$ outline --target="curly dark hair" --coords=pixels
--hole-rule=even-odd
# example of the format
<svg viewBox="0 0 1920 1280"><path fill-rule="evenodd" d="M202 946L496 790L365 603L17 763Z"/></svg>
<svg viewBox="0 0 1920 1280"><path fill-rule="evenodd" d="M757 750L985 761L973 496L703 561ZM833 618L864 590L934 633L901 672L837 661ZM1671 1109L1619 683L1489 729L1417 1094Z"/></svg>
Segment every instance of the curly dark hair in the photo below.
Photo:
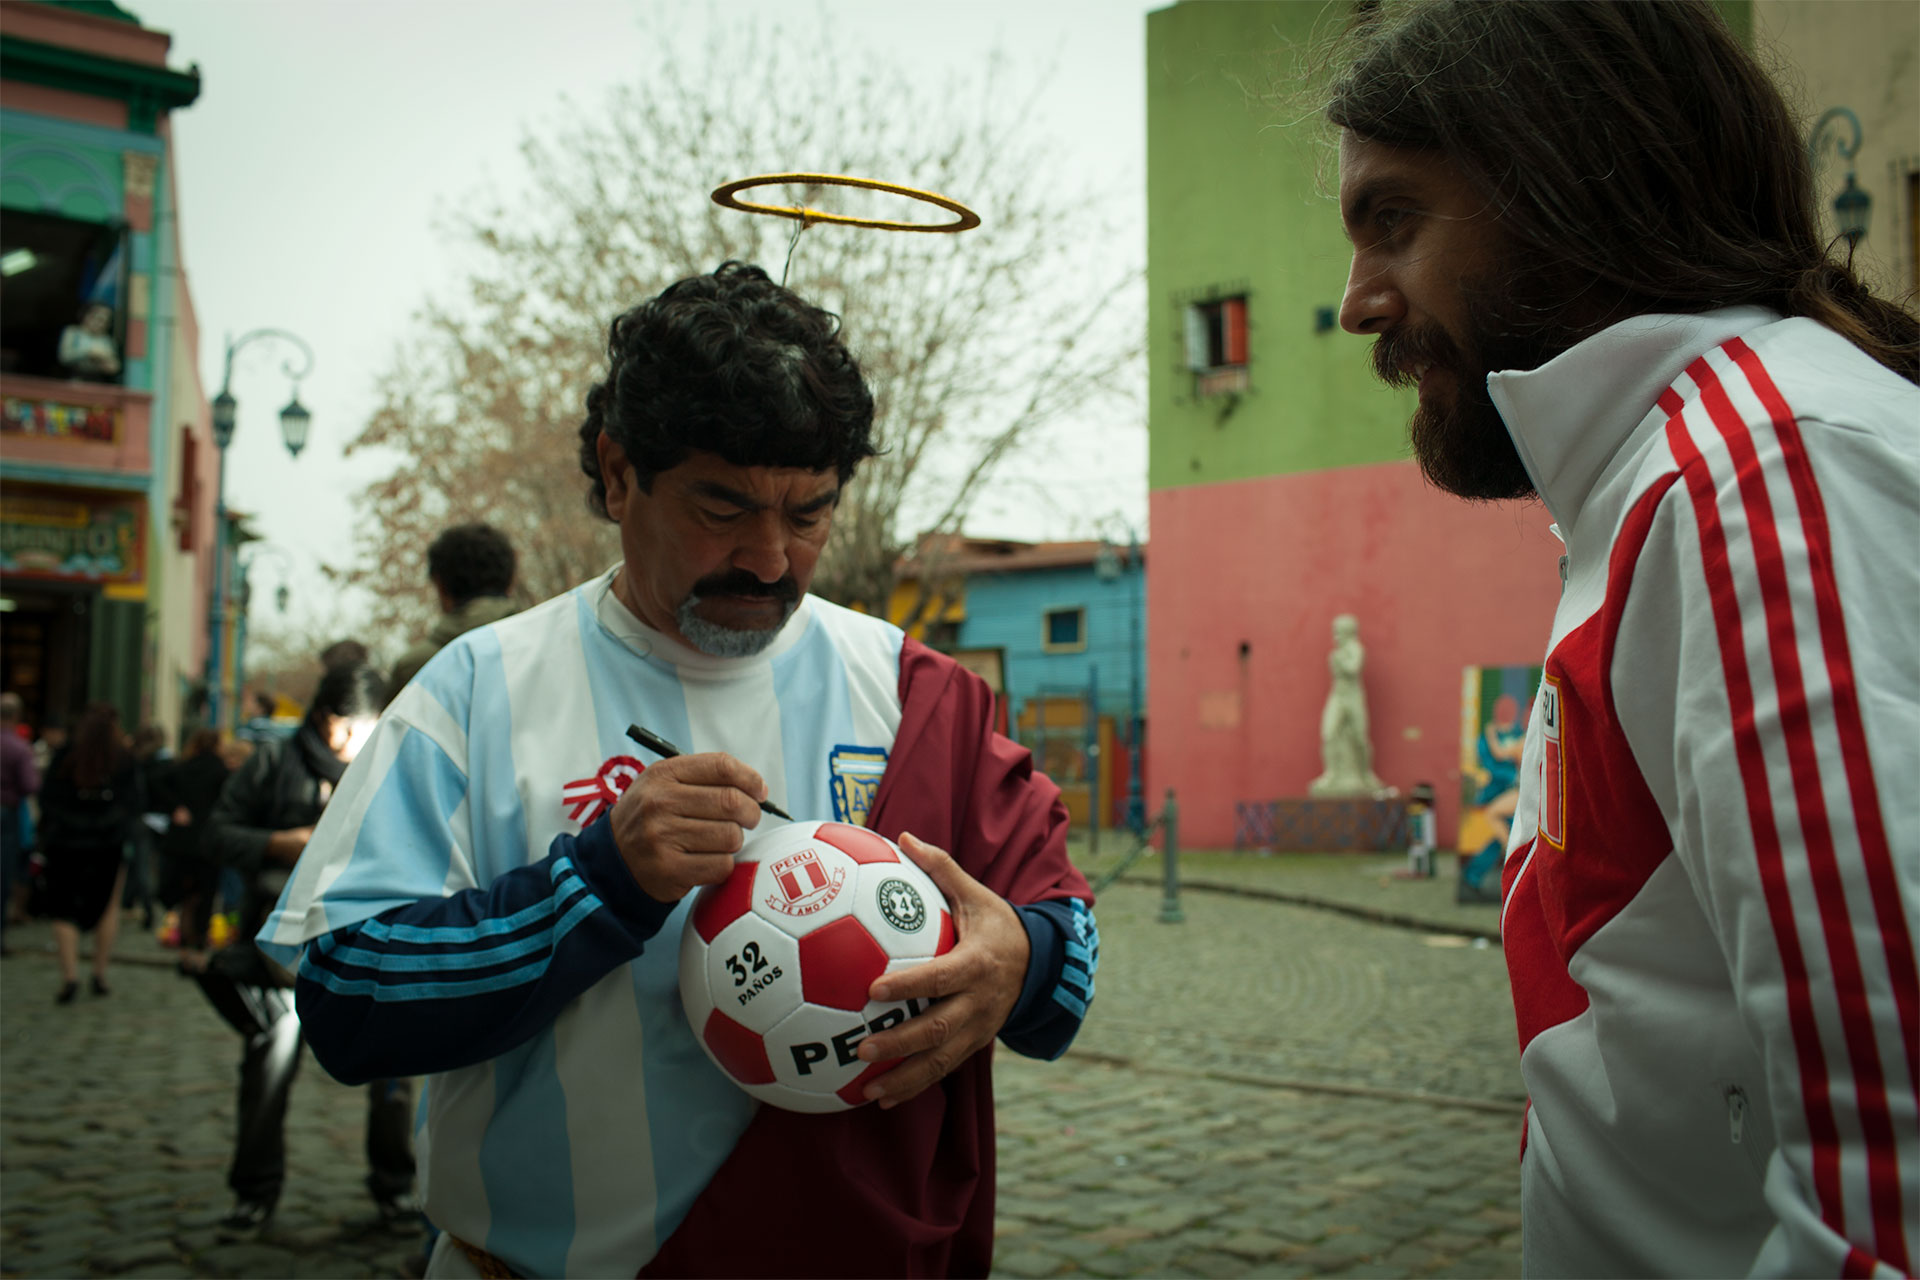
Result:
<svg viewBox="0 0 1920 1280"><path fill-rule="evenodd" d="M649 491L654 478L698 450L713 452L733 465L834 469L844 486L860 461L878 452L872 442L873 398L857 362L840 338L839 318L777 285L759 267L728 261L709 275L686 278L612 320L608 336L609 374L587 396L587 416L579 431L581 467L592 483L588 504L597 514L610 515L595 445L603 430L626 453L642 491Z"/></svg>
<svg viewBox="0 0 1920 1280"><path fill-rule="evenodd" d="M501 531L485 523L473 523L452 527L442 532L429 546L427 556L429 577L449 596L456 607L483 596L504 596L512 589L517 561L513 547Z"/></svg>
<svg viewBox="0 0 1920 1280"><path fill-rule="evenodd" d="M1820 235L1807 144L1774 82L1705 0L1593 0L1587 3L1440 0L1394 8L1371 4L1359 7L1353 60L1332 86L1325 112L1330 122L1370 141L1439 151L1459 166L1499 213L1500 225L1525 253L1528 274L1550 276L1559 293L1602 300L1593 328L1637 311L1701 312L1746 302L1822 322L1907 379L1920 381L1920 322L1890 301L1875 297Z"/></svg>

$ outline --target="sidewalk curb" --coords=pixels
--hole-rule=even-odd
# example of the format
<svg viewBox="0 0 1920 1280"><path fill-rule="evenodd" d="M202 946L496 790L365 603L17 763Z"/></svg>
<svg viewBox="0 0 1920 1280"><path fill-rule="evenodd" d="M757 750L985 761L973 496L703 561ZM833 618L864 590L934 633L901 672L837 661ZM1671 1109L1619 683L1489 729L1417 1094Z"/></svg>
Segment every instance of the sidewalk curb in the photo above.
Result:
<svg viewBox="0 0 1920 1280"><path fill-rule="evenodd" d="M1417 931L1483 939L1496 946L1502 943L1498 929L1457 922L1443 922L1391 911L1302 894L1297 894L1237 884L1182 878L1180 888L1307 907L1346 915L1373 923ZM1123 876L1118 883L1154 887L1161 885L1159 877Z"/></svg>

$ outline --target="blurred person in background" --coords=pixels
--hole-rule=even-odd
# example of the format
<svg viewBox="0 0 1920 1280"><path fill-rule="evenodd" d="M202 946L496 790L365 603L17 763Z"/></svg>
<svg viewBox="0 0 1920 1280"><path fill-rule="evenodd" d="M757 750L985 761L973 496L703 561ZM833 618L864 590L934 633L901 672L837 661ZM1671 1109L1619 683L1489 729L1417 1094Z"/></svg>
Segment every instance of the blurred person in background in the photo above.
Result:
<svg viewBox="0 0 1920 1280"><path fill-rule="evenodd" d="M40 790L41 776L30 746L20 732L23 702L15 692L0 693L0 956L10 953L4 929L12 912L15 884L22 883L27 845L27 800Z"/></svg>
<svg viewBox="0 0 1920 1280"><path fill-rule="evenodd" d="M358 640L349 638L336 641L323 648L317 656L323 671L331 671L343 666L355 666L369 663L372 657L368 646Z"/></svg>
<svg viewBox="0 0 1920 1280"><path fill-rule="evenodd" d="M219 731L203 727L189 739L185 756L167 773L158 799L169 821L161 840L159 881L161 902L176 912L182 972L192 972L203 966L219 868L206 855L203 848L206 825L230 771L221 755Z"/></svg>
<svg viewBox="0 0 1920 1280"><path fill-rule="evenodd" d="M69 745L50 765L41 792L40 846L45 854L47 913L52 919L62 983L56 1000L69 1004L78 992L77 956L80 932L95 931L91 990L100 997L111 993L106 978L119 921L120 897L126 876L126 849L143 803L140 770L124 742L117 709L99 702L85 710Z"/></svg>
<svg viewBox="0 0 1920 1280"><path fill-rule="evenodd" d="M33 740L32 746L35 762L43 776L47 772L52 760L67 744L68 736L64 721L59 716L49 715L41 727L40 736Z"/></svg>
<svg viewBox="0 0 1920 1280"><path fill-rule="evenodd" d="M238 942L214 952L197 979L216 1010L244 1039L238 1098L238 1137L228 1180L236 1202L219 1229L224 1239L243 1239L257 1234L274 1212L285 1178L284 1120L292 1081L298 1070L302 1040L289 982L251 942L278 897L346 767L371 733L385 699L385 682L365 662L332 668L322 679L299 730L289 739L262 742L223 786L207 821L205 852L212 861L237 870L247 883ZM370 1082L366 1150L371 1171L366 1182L384 1224L409 1227L416 1222L409 1085L404 1081L377 1080Z"/></svg>
<svg viewBox="0 0 1920 1280"><path fill-rule="evenodd" d="M507 598L515 579L517 556L504 534L484 522L452 527L442 532L427 549L428 571L442 614L423 641L408 650L396 665L390 683L390 696L396 695L429 659L450 641L473 628L503 619L517 611Z"/></svg>
<svg viewBox="0 0 1920 1280"><path fill-rule="evenodd" d="M173 753L167 744L167 732L158 725L148 724L141 727L133 737L132 750L140 772L145 807L130 834L128 872L121 905L124 910L141 909L143 929L153 928L158 874L158 843L167 826L167 812L159 797L166 775L174 764Z"/></svg>
<svg viewBox="0 0 1920 1280"><path fill-rule="evenodd" d="M275 724L277 701L272 694L264 691L255 691L251 696L255 713L235 730L236 738L250 742L265 741L282 736Z"/></svg>

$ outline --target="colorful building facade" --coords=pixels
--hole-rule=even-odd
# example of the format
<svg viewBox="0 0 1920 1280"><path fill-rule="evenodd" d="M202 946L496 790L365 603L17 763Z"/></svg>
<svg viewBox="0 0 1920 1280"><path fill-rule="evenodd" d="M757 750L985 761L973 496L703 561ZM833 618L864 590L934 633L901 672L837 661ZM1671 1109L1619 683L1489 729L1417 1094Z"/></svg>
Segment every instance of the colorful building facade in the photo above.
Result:
<svg viewBox="0 0 1920 1280"><path fill-rule="evenodd" d="M192 104L200 90L199 73L167 67L169 39L108 0L3 0L0 14L0 408L0 687L22 695L30 725L70 718L91 700L114 702L127 725L152 722L178 732L204 665L213 564L215 451L197 365L197 326L181 260L169 113Z"/></svg>
<svg viewBox="0 0 1920 1280"><path fill-rule="evenodd" d="M1382 387L1369 370L1368 344L1336 326L1350 256L1331 191L1337 179L1329 137L1311 124L1311 106L1272 93L1293 84L1305 48L1344 19L1344 5L1186 2L1147 16L1149 475L1153 560L1147 617L1151 665L1149 773L1180 798L1183 844L1203 848L1233 844L1237 806L1303 796L1322 769L1319 727L1330 684L1331 623L1342 613L1358 618L1376 774L1389 786L1435 785L1441 841L1454 839L1463 784L1459 755L1463 671L1539 662L1558 592L1558 546L1540 504L1466 505L1427 486L1408 454L1405 432L1414 397Z"/></svg>
<svg viewBox="0 0 1920 1280"><path fill-rule="evenodd" d="M1002 730L1033 750L1040 767L1058 784L1075 825L1084 827L1095 814L1103 827L1126 825L1148 804L1142 750L1146 726L1146 549L1136 543L1085 541L1039 543L962 537L922 538L914 556L902 563L892 617L982 676L1001 699Z"/></svg>

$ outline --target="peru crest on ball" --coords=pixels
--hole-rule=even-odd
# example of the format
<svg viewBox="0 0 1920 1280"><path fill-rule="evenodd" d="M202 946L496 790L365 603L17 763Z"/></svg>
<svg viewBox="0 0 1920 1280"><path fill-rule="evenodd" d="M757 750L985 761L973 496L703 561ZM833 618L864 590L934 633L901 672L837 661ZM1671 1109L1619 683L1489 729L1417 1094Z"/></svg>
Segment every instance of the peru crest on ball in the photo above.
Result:
<svg viewBox="0 0 1920 1280"><path fill-rule="evenodd" d="M890 841L864 828L831 821L783 824L748 839L727 881L701 889L685 921L678 974L682 1001L695 1036L718 1067L755 1098L790 1110L827 1113L862 1105L865 1086L895 1063L866 1063L857 1057L859 1042L922 1011L921 1001L870 1002L866 992L881 975L911 967L950 950L956 941L951 908L930 878Z"/></svg>

